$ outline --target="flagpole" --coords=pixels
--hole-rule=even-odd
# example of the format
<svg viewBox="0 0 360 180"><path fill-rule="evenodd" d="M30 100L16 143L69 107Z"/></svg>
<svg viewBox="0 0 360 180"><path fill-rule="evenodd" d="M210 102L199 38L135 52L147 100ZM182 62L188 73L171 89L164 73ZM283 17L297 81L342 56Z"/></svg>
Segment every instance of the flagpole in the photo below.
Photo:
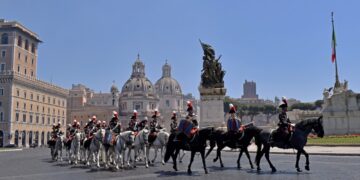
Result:
<svg viewBox="0 0 360 180"><path fill-rule="evenodd" d="M336 75L335 79L336 77L335 88L336 88L340 87L340 83L338 73L337 57L336 56L336 43L335 39L332 40L334 41L333 44L334 42L333 47L334 49L333 50L335 54L335 71ZM331 13L332 19L332 24L333 32L333 36L335 36L334 32L335 34L334 22L333 15L334 13L333 12Z"/></svg>

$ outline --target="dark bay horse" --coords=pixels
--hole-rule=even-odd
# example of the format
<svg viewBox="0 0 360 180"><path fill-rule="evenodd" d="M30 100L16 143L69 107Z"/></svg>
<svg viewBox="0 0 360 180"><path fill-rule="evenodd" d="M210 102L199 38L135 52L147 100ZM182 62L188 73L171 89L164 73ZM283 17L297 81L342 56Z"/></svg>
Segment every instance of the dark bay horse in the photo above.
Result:
<svg viewBox="0 0 360 180"><path fill-rule="evenodd" d="M296 164L295 166L298 172L301 172L301 168L300 170L299 165L300 154L304 154L306 158L306 164L305 169L309 171L310 170L309 163L309 157L308 153L304 150L304 146L305 146L307 142L307 138L310 132L314 131L318 137L324 137L324 131L322 121L322 116L314 119L303 120L299 122L295 125L295 130L292 136L289 141L289 147L287 148L292 148L297 150ZM269 154L271 145L270 146L269 140L270 136L270 132L262 131L259 135L255 137L255 142L257 146L257 152L255 161L257 166L257 169L260 170L260 160L264 154L272 170L272 172L276 172L276 169L271 162L269 158ZM262 145L263 149L261 150ZM278 147L281 148L283 147Z"/></svg>
<svg viewBox="0 0 360 180"><path fill-rule="evenodd" d="M237 166L240 170L241 166L240 165L240 160L243 153L245 152L246 155L249 161L250 165L252 169L254 168L247 147L251 144L251 140L263 130L255 126L251 126L246 128L245 128L243 136L237 142L237 144L233 143L236 141L230 141L229 137L226 130L222 128L216 129L214 132L212 137L210 141L210 148L207 153L206 156L207 157L216 145L217 147L217 151L216 158L212 161L216 162L219 158L220 162L220 167L224 167L221 156L221 150L226 147L228 147L234 149L240 148L240 152L237 161Z"/></svg>
<svg viewBox="0 0 360 180"><path fill-rule="evenodd" d="M174 170L177 171L177 164L176 159L178 155L180 150L183 149L181 150L191 151L191 157L187 172L190 174L192 173L191 168L192 163L196 152L200 152L203 164L204 169L206 174L208 173L205 160L205 155L206 141L209 140L212 135L214 131L214 127L207 127L199 130L192 141L188 144L191 146L186 146L184 142L182 141L174 141L174 139L176 135L175 134L171 134L168 141L166 148L165 156L164 161L167 162L172 156Z"/></svg>

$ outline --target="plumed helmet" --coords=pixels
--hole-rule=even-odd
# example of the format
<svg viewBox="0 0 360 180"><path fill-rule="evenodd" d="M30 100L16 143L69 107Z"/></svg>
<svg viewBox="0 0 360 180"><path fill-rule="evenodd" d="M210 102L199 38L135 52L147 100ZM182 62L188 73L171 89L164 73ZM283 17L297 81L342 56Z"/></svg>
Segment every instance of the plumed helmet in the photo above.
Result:
<svg viewBox="0 0 360 180"><path fill-rule="evenodd" d="M80 124L81 123L77 122L77 125L80 126Z"/></svg>
<svg viewBox="0 0 360 180"><path fill-rule="evenodd" d="M101 124L101 120L99 120L98 119L97 124Z"/></svg>
<svg viewBox="0 0 360 180"><path fill-rule="evenodd" d="M146 121L148 121L148 117L146 115L143 120Z"/></svg>
<svg viewBox="0 0 360 180"><path fill-rule="evenodd" d="M287 100L286 97L284 97L283 95L282 100L279 105L279 108L287 108L288 106Z"/></svg>
<svg viewBox="0 0 360 180"><path fill-rule="evenodd" d="M191 101L187 101L187 106L189 106L187 107L192 106L192 102Z"/></svg>
<svg viewBox="0 0 360 180"><path fill-rule="evenodd" d="M61 126L61 122L58 122L58 125Z"/></svg>
<svg viewBox="0 0 360 180"><path fill-rule="evenodd" d="M97 118L95 114L94 116L93 114L92 119L96 119Z"/></svg>
<svg viewBox="0 0 360 180"><path fill-rule="evenodd" d="M106 124L106 121L102 121L103 124Z"/></svg>
<svg viewBox="0 0 360 180"><path fill-rule="evenodd" d="M115 111L113 111L113 116L118 116L118 113Z"/></svg>
<svg viewBox="0 0 360 180"><path fill-rule="evenodd" d="M89 119L88 122L91 122L92 120L93 119Z"/></svg>
<svg viewBox="0 0 360 180"><path fill-rule="evenodd" d="M236 110L234 105L230 103L229 106L229 110L230 108L229 113L231 114L236 113Z"/></svg>
<svg viewBox="0 0 360 180"><path fill-rule="evenodd" d="M73 123L77 123L77 120L75 119L74 118Z"/></svg>

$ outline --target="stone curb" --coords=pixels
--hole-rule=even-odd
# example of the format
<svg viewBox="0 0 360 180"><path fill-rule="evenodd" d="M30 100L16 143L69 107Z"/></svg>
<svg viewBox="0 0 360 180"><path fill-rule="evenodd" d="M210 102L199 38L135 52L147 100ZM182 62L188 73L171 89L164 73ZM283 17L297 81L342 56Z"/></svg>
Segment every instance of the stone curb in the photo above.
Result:
<svg viewBox="0 0 360 180"><path fill-rule="evenodd" d="M0 153L3 152L12 152L16 151L20 151L24 150L20 148L15 148L17 149L0 149Z"/></svg>

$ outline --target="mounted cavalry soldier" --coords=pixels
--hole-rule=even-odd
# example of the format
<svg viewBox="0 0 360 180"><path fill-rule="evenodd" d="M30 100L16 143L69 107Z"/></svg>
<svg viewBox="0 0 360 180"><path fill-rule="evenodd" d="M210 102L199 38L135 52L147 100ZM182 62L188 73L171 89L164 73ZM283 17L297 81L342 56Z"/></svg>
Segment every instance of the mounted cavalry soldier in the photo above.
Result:
<svg viewBox="0 0 360 180"><path fill-rule="evenodd" d="M288 105L286 97L282 97L282 100L279 106L279 107L281 110L278 117L279 119L278 128L272 133L270 141L271 144L274 145L274 143L278 141L282 142L285 147L286 147L288 143L291 136L292 128L291 122L288 117L287 114L287 109Z"/></svg>
<svg viewBox="0 0 360 180"><path fill-rule="evenodd" d="M115 111L113 111L113 116L109 123L109 126L107 131L110 131L111 133L111 138L110 145L114 145L115 144L116 136L120 134L121 130L121 124L118 118L118 113Z"/></svg>
<svg viewBox="0 0 360 180"><path fill-rule="evenodd" d="M53 146L55 145L58 135L59 136L64 133L62 131L61 133L60 127L61 129L61 124L59 121L58 124L56 124L54 123L52 127L51 139L48 141L48 145Z"/></svg>
<svg viewBox="0 0 360 180"><path fill-rule="evenodd" d="M146 115L143 120L139 123L138 127L139 131L145 128L149 128L147 127L148 121L148 119Z"/></svg>
<svg viewBox="0 0 360 180"><path fill-rule="evenodd" d="M149 125L150 130L149 139L148 138L150 145L154 140L155 142L155 140L160 129L162 129L157 120L158 116L158 111L156 108L154 111L154 115L152 117L153 120L150 123L150 127Z"/></svg>
<svg viewBox="0 0 360 180"><path fill-rule="evenodd" d="M227 132L229 141L235 144L235 146L240 138L240 136L243 131L244 126L242 126L241 121L240 119L236 118L236 110L233 104L229 104L230 110L229 109L230 116L228 120L227 121Z"/></svg>
<svg viewBox="0 0 360 180"><path fill-rule="evenodd" d="M86 136L83 142L84 143L84 147L87 148L90 146L91 139L93 134L93 129L95 128L97 121L96 122L96 117L94 114L91 119L90 118L87 124L84 128L84 131Z"/></svg>
<svg viewBox="0 0 360 180"><path fill-rule="evenodd" d="M170 132L171 134L176 133L178 127L176 113L174 110L171 118L172 121L170 125Z"/></svg>
<svg viewBox="0 0 360 180"><path fill-rule="evenodd" d="M187 110L188 114L186 117L186 120L181 120L178 127L178 131L175 139L173 140L175 141L184 140L184 144L187 145L194 140L196 135L198 131L198 123L196 119L194 117L195 115L193 111L193 107L191 101L187 101L187 106L188 106ZM185 138L182 138L182 134L185 135Z"/></svg>
<svg viewBox="0 0 360 180"><path fill-rule="evenodd" d="M136 132L138 131L138 127L137 116L137 112L138 111L134 110L133 115L131 118L130 123L129 121L128 127L127 129L131 131Z"/></svg>

